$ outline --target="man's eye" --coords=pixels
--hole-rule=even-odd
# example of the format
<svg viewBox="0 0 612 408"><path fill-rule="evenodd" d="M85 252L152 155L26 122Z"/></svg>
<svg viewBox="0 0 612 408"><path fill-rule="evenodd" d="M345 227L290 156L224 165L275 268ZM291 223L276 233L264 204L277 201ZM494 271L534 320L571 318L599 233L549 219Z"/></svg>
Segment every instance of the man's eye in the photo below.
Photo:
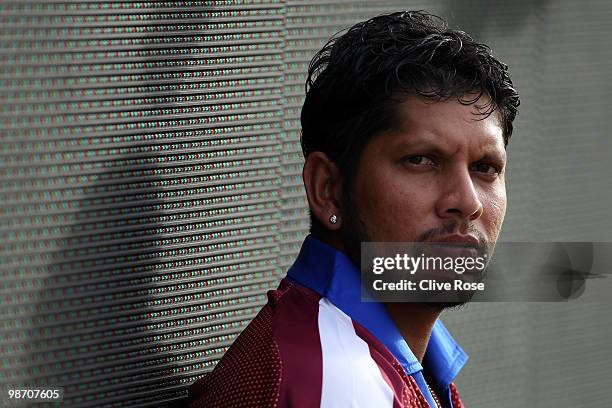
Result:
<svg viewBox="0 0 612 408"><path fill-rule="evenodd" d="M415 155L411 156L407 156L404 160L405 162L416 165L435 165L435 162L430 158L426 156L420 155Z"/></svg>
<svg viewBox="0 0 612 408"><path fill-rule="evenodd" d="M483 163L478 163L474 165L473 166L473 170L479 172L489 174L496 174L500 172L496 167L489 164Z"/></svg>

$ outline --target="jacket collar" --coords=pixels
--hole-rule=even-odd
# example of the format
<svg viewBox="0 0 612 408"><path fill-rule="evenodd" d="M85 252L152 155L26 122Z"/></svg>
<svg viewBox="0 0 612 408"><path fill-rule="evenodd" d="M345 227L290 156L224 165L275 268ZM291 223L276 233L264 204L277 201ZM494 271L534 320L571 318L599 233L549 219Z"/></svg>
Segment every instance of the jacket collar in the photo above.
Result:
<svg viewBox="0 0 612 408"><path fill-rule="evenodd" d="M288 272L288 277L327 298L337 307L368 330L385 345L403 367L408 375L421 371L425 367L429 376L442 388L446 389L466 363L468 356L455 341L439 319L435 323L422 364L418 361L387 312L383 304L379 302L361 302L361 282L359 270L345 254L309 235L305 239L298 257Z"/></svg>

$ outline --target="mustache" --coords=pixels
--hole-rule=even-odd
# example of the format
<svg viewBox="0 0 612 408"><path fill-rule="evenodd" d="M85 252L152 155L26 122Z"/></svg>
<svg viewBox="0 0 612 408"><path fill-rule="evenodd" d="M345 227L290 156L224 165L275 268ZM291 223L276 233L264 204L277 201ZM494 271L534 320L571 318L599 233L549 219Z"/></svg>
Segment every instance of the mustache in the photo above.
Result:
<svg viewBox="0 0 612 408"><path fill-rule="evenodd" d="M489 256L489 260L493 255L496 242L490 242L486 239L485 235L474 226L474 224L468 221L461 223L456 220L452 220L437 228L433 228L424 232L417 237L417 242L428 243L426 242L435 243L437 238L442 238L447 235L459 233L472 235L477 238L478 242L477 244L463 244L462 247L473 247L477 252L479 256ZM435 254L437 246L435 245L428 250L433 250Z"/></svg>

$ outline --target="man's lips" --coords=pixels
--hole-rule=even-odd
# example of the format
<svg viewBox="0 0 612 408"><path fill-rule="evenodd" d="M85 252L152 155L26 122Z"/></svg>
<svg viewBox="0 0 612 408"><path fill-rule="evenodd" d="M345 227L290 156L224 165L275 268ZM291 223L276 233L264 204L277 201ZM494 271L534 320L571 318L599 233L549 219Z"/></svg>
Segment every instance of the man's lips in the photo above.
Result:
<svg viewBox="0 0 612 408"><path fill-rule="evenodd" d="M482 243L476 236L468 234L467 235L453 234L454 235L449 235L441 237L436 237L435 239L431 239L430 242L439 243L445 243L458 244L459 247L462 243L465 247L478 246Z"/></svg>
<svg viewBox="0 0 612 408"><path fill-rule="evenodd" d="M484 246L480 240L474 235L467 235L454 234L434 238L428 241L429 251L434 255L440 256L463 257L476 257L483 251Z"/></svg>

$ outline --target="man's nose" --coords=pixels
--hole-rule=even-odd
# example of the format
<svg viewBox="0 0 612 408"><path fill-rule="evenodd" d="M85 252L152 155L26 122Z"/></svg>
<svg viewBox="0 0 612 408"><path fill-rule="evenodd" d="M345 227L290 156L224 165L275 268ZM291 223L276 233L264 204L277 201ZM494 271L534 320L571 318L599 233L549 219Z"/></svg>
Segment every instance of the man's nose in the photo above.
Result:
<svg viewBox="0 0 612 408"><path fill-rule="evenodd" d="M483 209L482 203L478 192L474 184L470 171L466 168L456 169L444 175L441 184L441 196L438 201L436 211L441 218L455 218L461 221L465 220L472 221L477 219L482 215Z"/></svg>

